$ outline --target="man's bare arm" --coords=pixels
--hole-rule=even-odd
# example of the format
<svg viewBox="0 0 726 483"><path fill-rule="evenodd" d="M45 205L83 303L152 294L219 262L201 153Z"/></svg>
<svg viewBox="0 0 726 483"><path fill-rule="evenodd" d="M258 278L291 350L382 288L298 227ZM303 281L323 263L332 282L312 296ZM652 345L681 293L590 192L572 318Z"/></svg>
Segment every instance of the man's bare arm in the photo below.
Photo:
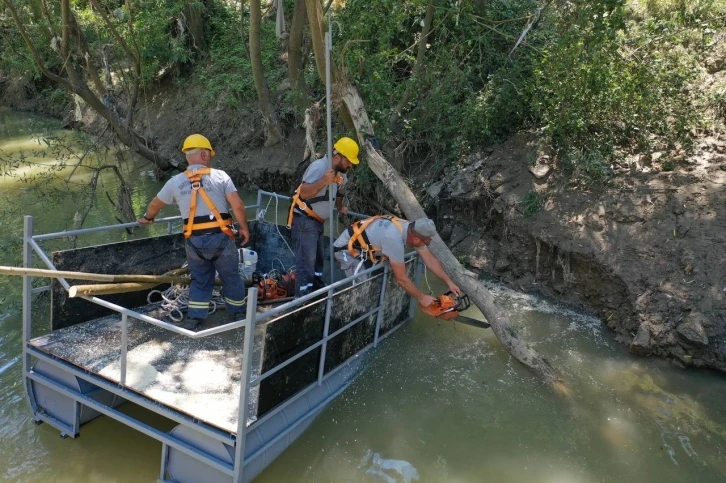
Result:
<svg viewBox="0 0 726 483"><path fill-rule="evenodd" d="M303 199L308 199L315 196L319 192L326 186L331 183L335 182L335 171L329 168L323 175L320 179L312 183L302 183L300 190L300 197Z"/></svg>
<svg viewBox="0 0 726 483"><path fill-rule="evenodd" d="M157 197L154 197L147 207L145 214L137 220L141 224L147 224L152 223L160 211L166 204Z"/></svg>
<svg viewBox="0 0 726 483"><path fill-rule="evenodd" d="M391 269L398 284L410 295L417 299L420 305L427 307L434 301L433 297L425 294L419 290L408 276L405 265L404 263L389 261Z"/></svg>
<svg viewBox="0 0 726 483"><path fill-rule="evenodd" d="M249 241L249 231L246 210L244 203L240 197L238 192L234 191L226 194L226 198L237 222L239 224L241 241L240 245L243 246Z"/></svg>

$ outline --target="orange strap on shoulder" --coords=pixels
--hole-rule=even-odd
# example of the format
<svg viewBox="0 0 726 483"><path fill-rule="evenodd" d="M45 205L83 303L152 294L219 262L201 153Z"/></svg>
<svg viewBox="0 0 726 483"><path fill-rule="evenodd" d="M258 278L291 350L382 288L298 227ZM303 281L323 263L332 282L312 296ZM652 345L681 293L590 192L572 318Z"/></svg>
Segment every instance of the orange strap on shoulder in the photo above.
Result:
<svg viewBox="0 0 726 483"><path fill-rule="evenodd" d="M187 222L184 228L184 237L189 238L192 234L194 230L198 230L219 227L221 231L234 240L235 237L229 225L225 223L220 213L206 192L201 182L203 175L208 175L212 172L210 168L207 167L203 168L197 168L193 170L186 170L185 174L191 182L191 188L190 209ZM201 195L204 202L215 217L214 221L202 223L195 223L194 221L196 214L197 198L197 194Z"/></svg>
<svg viewBox="0 0 726 483"><path fill-rule="evenodd" d="M399 230L402 234L403 230L402 220L389 215L376 215L365 220L359 221L351 225L352 231L347 247L350 254L355 257L360 256L361 252L354 247L356 243L360 246L361 250L367 252L368 259L375 264L383 261L388 258L382 254L378 257L376 255L381 252L381 248L368 243L364 234L367 227L375 221L382 219L386 219L392 222Z"/></svg>

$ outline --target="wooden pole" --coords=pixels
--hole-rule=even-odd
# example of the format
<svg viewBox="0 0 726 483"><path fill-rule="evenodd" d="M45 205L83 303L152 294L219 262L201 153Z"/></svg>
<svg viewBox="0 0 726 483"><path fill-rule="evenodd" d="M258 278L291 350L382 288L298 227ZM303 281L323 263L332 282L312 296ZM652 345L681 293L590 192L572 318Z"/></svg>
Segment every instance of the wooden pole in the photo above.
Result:
<svg viewBox="0 0 726 483"><path fill-rule="evenodd" d="M28 276L50 278L64 278L112 283L152 283L156 284L167 283L172 283L189 284L191 278L172 275L119 275L97 274L84 272L66 271L18 267L0 266L0 274L4 275L21 276Z"/></svg>
<svg viewBox="0 0 726 483"><path fill-rule="evenodd" d="M128 282L126 283L92 284L71 286L68 292L69 298L88 296L95 296L122 293L126 293L151 289L162 283L144 283ZM222 286L222 280L216 277L215 282L215 286ZM251 286L251 282L244 280L246 286ZM181 285L188 285L188 282Z"/></svg>
<svg viewBox="0 0 726 483"><path fill-rule="evenodd" d="M140 291L155 288L159 283L139 283L130 282L126 283L81 285L71 286L68 292L69 298L72 298L86 296L95 296Z"/></svg>

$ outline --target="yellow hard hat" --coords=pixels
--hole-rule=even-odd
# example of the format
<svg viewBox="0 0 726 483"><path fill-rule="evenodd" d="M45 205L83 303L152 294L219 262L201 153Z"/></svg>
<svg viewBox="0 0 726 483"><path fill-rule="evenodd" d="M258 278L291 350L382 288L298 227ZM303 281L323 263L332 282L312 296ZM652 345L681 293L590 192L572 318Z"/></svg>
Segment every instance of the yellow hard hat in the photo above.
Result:
<svg viewBox="0 0 726 483"><path fill-rule="evenodd" d="M184 153L197 148L209 150L211 157L215 156L215 152L211 145L210 141L204 136L200 134L192 134L185 139L182 149Z"/></svg>
<svg viewBox="0 0 726 483"><path fill-rule="evenodd" d="M348 159L351 163L355 165L359 164L358 153L359 155L359 147L357 143L352 139L348 137L342 137L334 144L334 148L341 154Z"/></svg>

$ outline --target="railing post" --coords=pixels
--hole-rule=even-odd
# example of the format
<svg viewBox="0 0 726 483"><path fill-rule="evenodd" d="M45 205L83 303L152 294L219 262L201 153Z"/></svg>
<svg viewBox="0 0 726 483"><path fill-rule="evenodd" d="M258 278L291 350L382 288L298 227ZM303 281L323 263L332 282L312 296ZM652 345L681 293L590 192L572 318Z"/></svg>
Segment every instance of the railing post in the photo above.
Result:
<svg viewBox="0 0 726 483"><path fill-rule="evenodd" d="M321 385L323 380L325 359L326 357L327 343L329 332L330 320L332 309L334 289L328 289L324 326L323 339L323 343L321 347L321 352L318 371L318 385Z"/></svg>
<svg viewBox="0 0 726 483"><path fill-rule="evenodd" d="M32 276L23 276L22 288L22 305L23 309L22 324L22 335L23 345L22 350L23 372L23 376L26 387L26 393L30 407L36 414L36 406L33 394L31 382L27 376L30 369L31 357L27 349L28 342L32 336L32 305L31 301L32 293ZM23 268L32 268L32 248L30 242L33 236L33 217L28 215L24 217L23 252Z"/></svg>
<svg viewBox="0 0 726 483"><path fill-rule="evenodd" d="M126 382L127 355L128 345L128 316L126 312L122 313L121 342L120 369L120 377L119 379L121 386L125 386Z"/></svg>
<svg viewBox="0 0 726 483"><path fill-rule="evenodd" d="M241 483L243 480L243 476L247 427L249 394L252 364L253 349L257 303L257 289L253 287L247 290L247 309L243 348L238 415L238 420L236 438L233 483Z"/></svg>
<svg viewBox="0 0 726 483"><path fill-rule="evenodd" d="M374 340L374 347L377 346L379 338L380 328L383 319L384 311L385 295L386 291L389 268L389 264L384 264L384 269L382 277L382 282L380 296L379 295L378 311L376 319L375 333Z"/></svg>
<svg viewBox="0 0 726 483"><path fill-rule="evenodd" d="M169 447L166 443L162 442L161 465L159 482L163 482L167 481L166 476L168 461L169 451Z"/></svg>
<svg viewBox="0 0 726 483"><path fill-rule="evenodd" d="M258 219L261 207L262 201L262 192L259 188L257 191L257 206L256 210L255 219Z"/></svg>

